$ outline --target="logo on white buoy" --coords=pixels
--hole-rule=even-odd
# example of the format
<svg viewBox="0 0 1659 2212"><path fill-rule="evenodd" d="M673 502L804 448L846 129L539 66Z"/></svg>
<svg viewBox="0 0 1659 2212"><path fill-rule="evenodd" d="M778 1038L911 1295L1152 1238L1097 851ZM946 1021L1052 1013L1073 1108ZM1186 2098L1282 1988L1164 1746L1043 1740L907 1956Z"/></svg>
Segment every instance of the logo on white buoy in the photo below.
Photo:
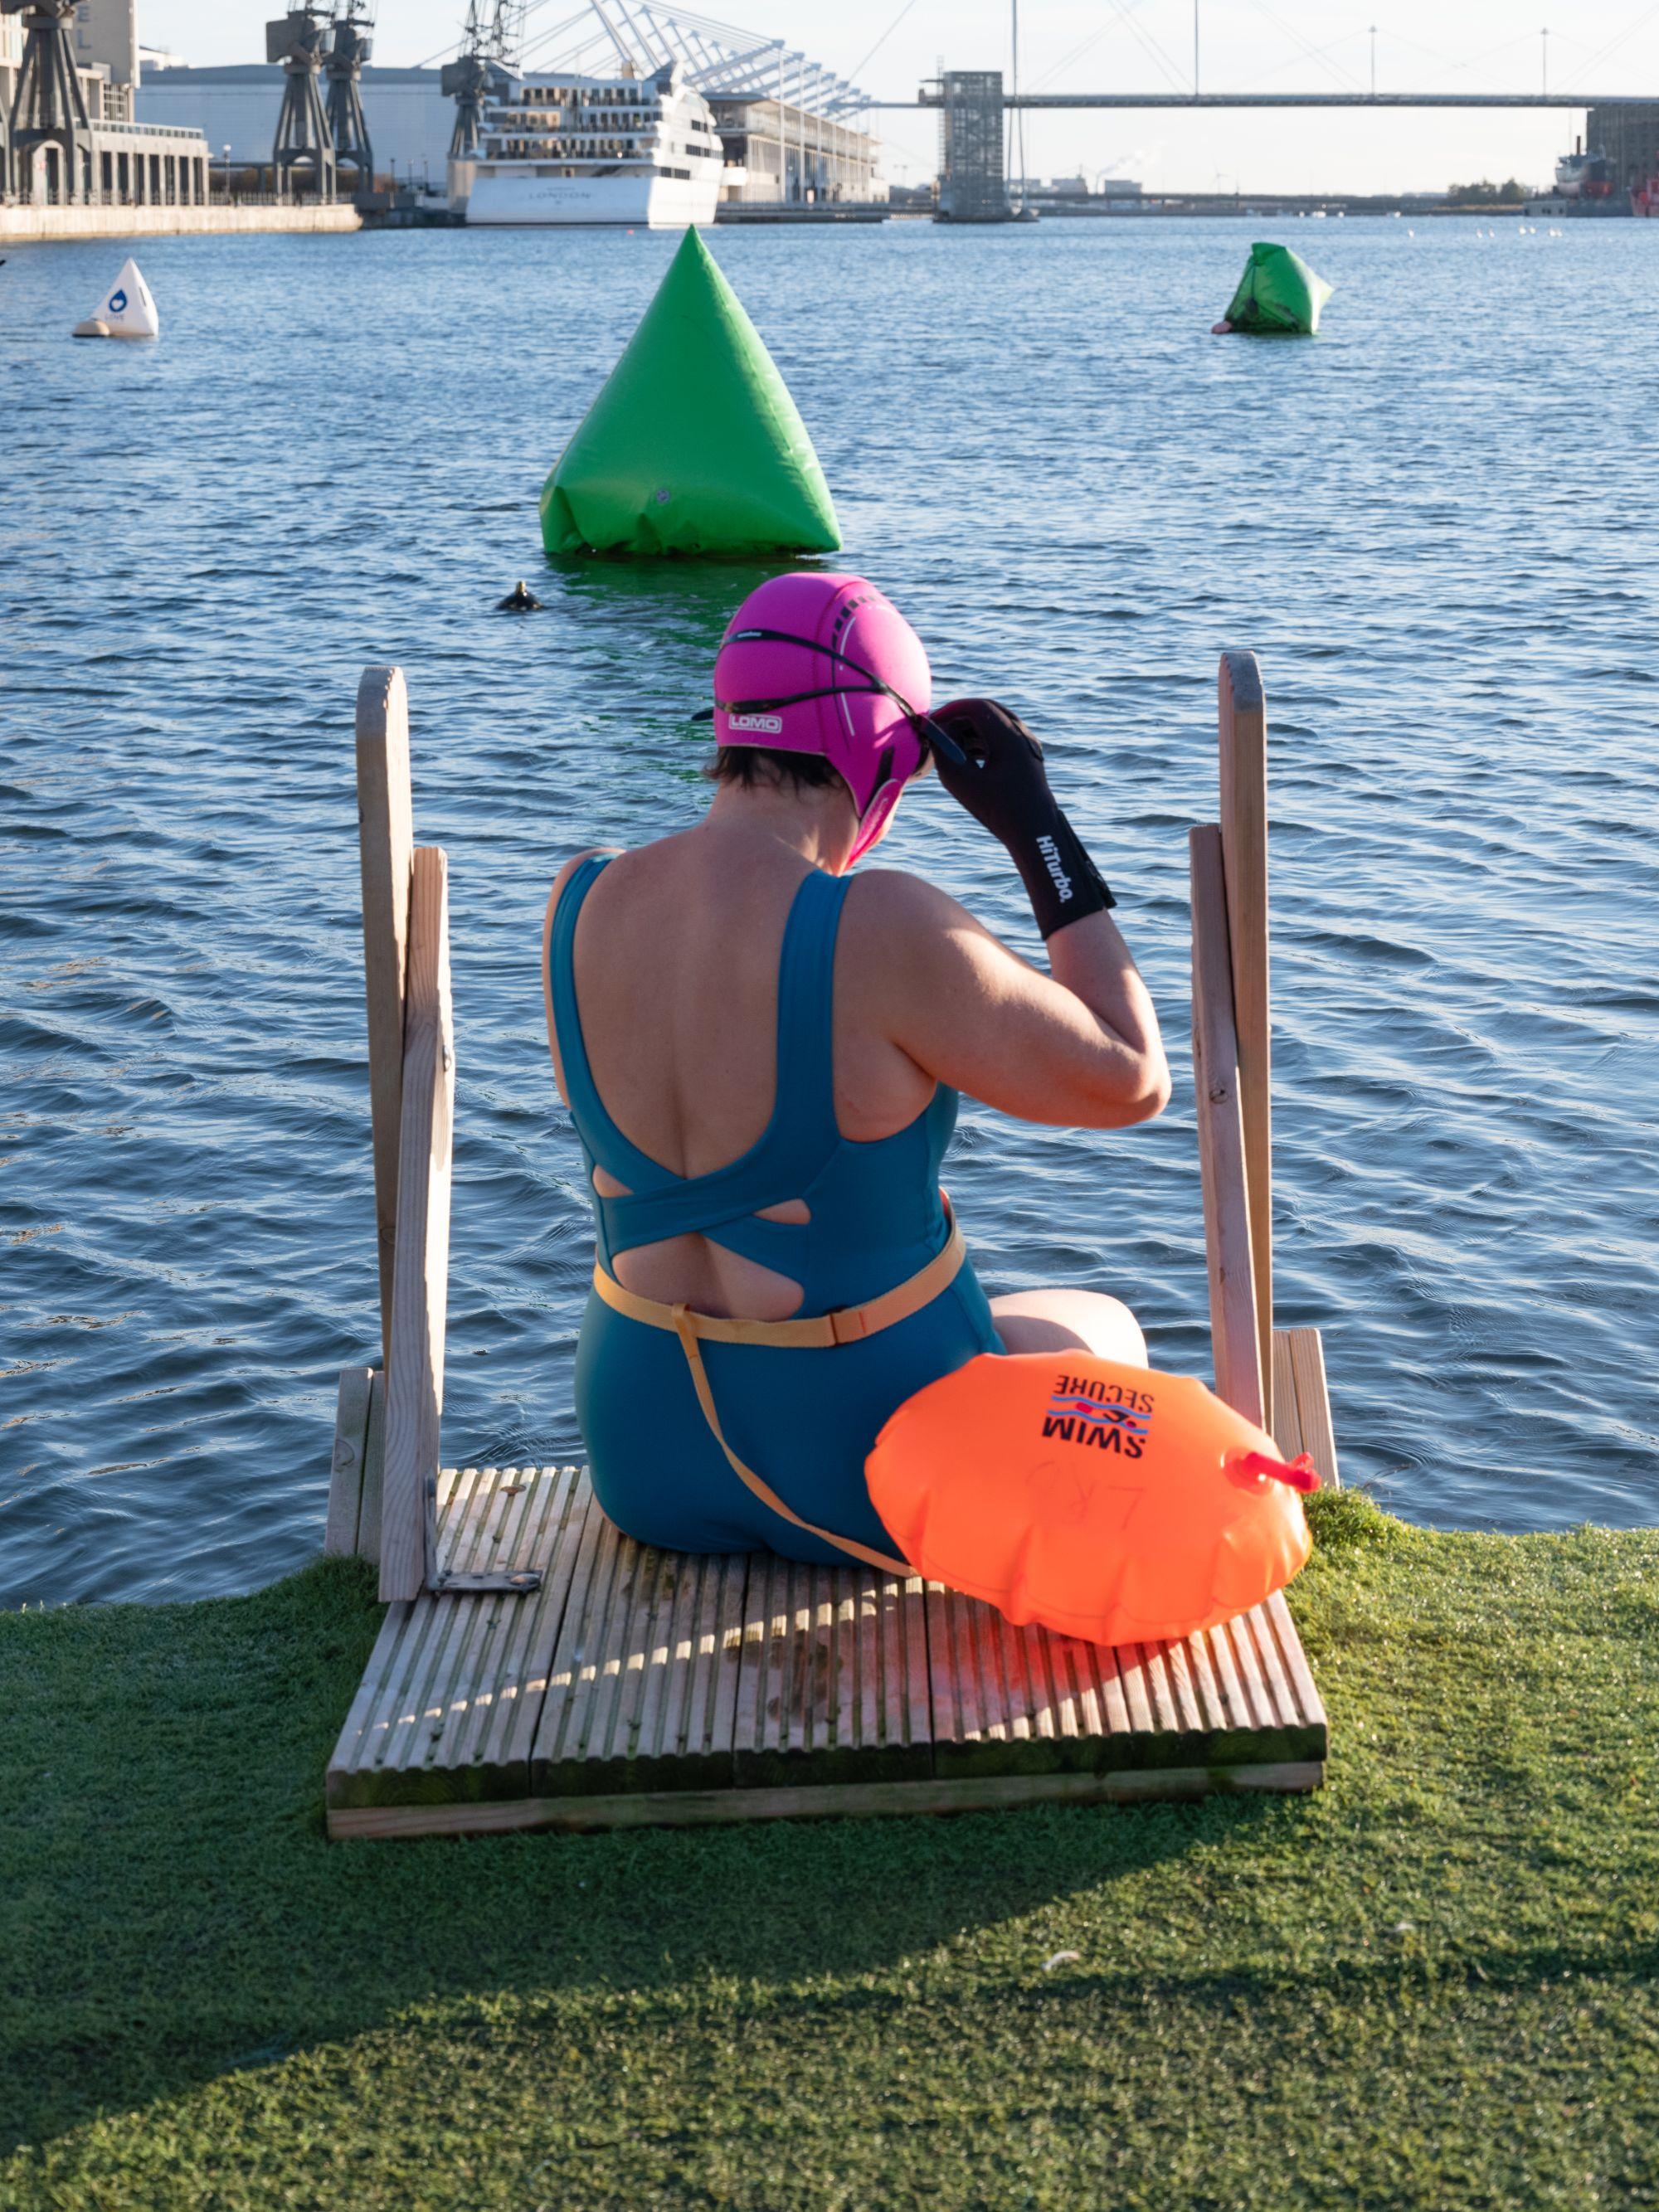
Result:
<svg viewBox="0 0 1659 2212"><path fill-rule="evenodd" d="M110 309L118 313L124 312L129 304L128 296L125 289L118 289L110 296L109 303Z"/></svg>

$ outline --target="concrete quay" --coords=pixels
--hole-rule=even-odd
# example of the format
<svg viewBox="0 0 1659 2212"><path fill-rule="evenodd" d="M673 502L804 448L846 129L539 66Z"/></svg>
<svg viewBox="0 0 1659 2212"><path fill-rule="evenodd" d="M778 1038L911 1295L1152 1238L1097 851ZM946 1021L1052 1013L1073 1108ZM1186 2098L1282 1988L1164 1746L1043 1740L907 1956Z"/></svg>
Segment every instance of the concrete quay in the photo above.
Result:
<svg viewBox="0 0 1659 2212"><path fill-rule="evenodd" d="M0 205L0 244L236 233L334 234L356 231L363 226L358 210L348 205L310 206L23 205Z"/></svg>

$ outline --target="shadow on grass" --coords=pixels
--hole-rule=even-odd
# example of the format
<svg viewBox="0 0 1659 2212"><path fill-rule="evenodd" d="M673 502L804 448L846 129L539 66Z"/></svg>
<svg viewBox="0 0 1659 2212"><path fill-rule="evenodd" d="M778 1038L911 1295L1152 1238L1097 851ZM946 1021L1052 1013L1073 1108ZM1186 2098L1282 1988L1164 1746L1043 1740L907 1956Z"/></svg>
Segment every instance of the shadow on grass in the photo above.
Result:
<svg viewBox="0 0 1659 2212"><path fill-rule="evenodd" d="M12 2029L0 2044L0 2148L46 2139L100 2112L125 2109L448 1998L534 1993L655 1997L753 1984L800 1989L891 1967L1241 1830L1306 1816L1283 1800L1230 1799L1121 1812L1051 1808L952 1819L805 1823L573 1838L550 1835L330 1845L322 1827L322 1771L379 1625L366 1570L330 1562L250 1598L165 1608L82 1608L0 1619L0 1671L9 1679L12 1788L0 1853Z"/></svg>

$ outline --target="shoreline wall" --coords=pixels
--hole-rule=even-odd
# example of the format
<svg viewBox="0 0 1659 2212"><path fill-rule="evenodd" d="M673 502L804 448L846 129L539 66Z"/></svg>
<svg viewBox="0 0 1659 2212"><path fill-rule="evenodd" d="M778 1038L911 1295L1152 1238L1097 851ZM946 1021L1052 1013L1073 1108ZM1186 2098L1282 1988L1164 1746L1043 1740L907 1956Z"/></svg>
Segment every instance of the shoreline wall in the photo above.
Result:
<svg viewBox="0 0 1659 2212"><path fill-rule="evenodd" d="M238 233L336 234L356 231L363 226L361 214L352 206L231 207L193 206L0 206L0 242L59 242L67 240Z"/></svg>

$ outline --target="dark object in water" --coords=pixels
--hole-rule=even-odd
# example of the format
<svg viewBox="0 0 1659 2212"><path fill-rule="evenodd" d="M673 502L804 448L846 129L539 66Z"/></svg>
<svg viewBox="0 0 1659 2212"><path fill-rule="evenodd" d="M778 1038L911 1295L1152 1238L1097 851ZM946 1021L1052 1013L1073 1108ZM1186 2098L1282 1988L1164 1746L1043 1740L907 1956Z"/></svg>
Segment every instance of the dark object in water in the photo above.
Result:
<svg viewBox="0 0 1659 2212"><path fill-rule="evenodd" d="M497 603L497 611L526 612L544 610L544 603L530 592L525 581L520 580L513 592Z"/></svg>

